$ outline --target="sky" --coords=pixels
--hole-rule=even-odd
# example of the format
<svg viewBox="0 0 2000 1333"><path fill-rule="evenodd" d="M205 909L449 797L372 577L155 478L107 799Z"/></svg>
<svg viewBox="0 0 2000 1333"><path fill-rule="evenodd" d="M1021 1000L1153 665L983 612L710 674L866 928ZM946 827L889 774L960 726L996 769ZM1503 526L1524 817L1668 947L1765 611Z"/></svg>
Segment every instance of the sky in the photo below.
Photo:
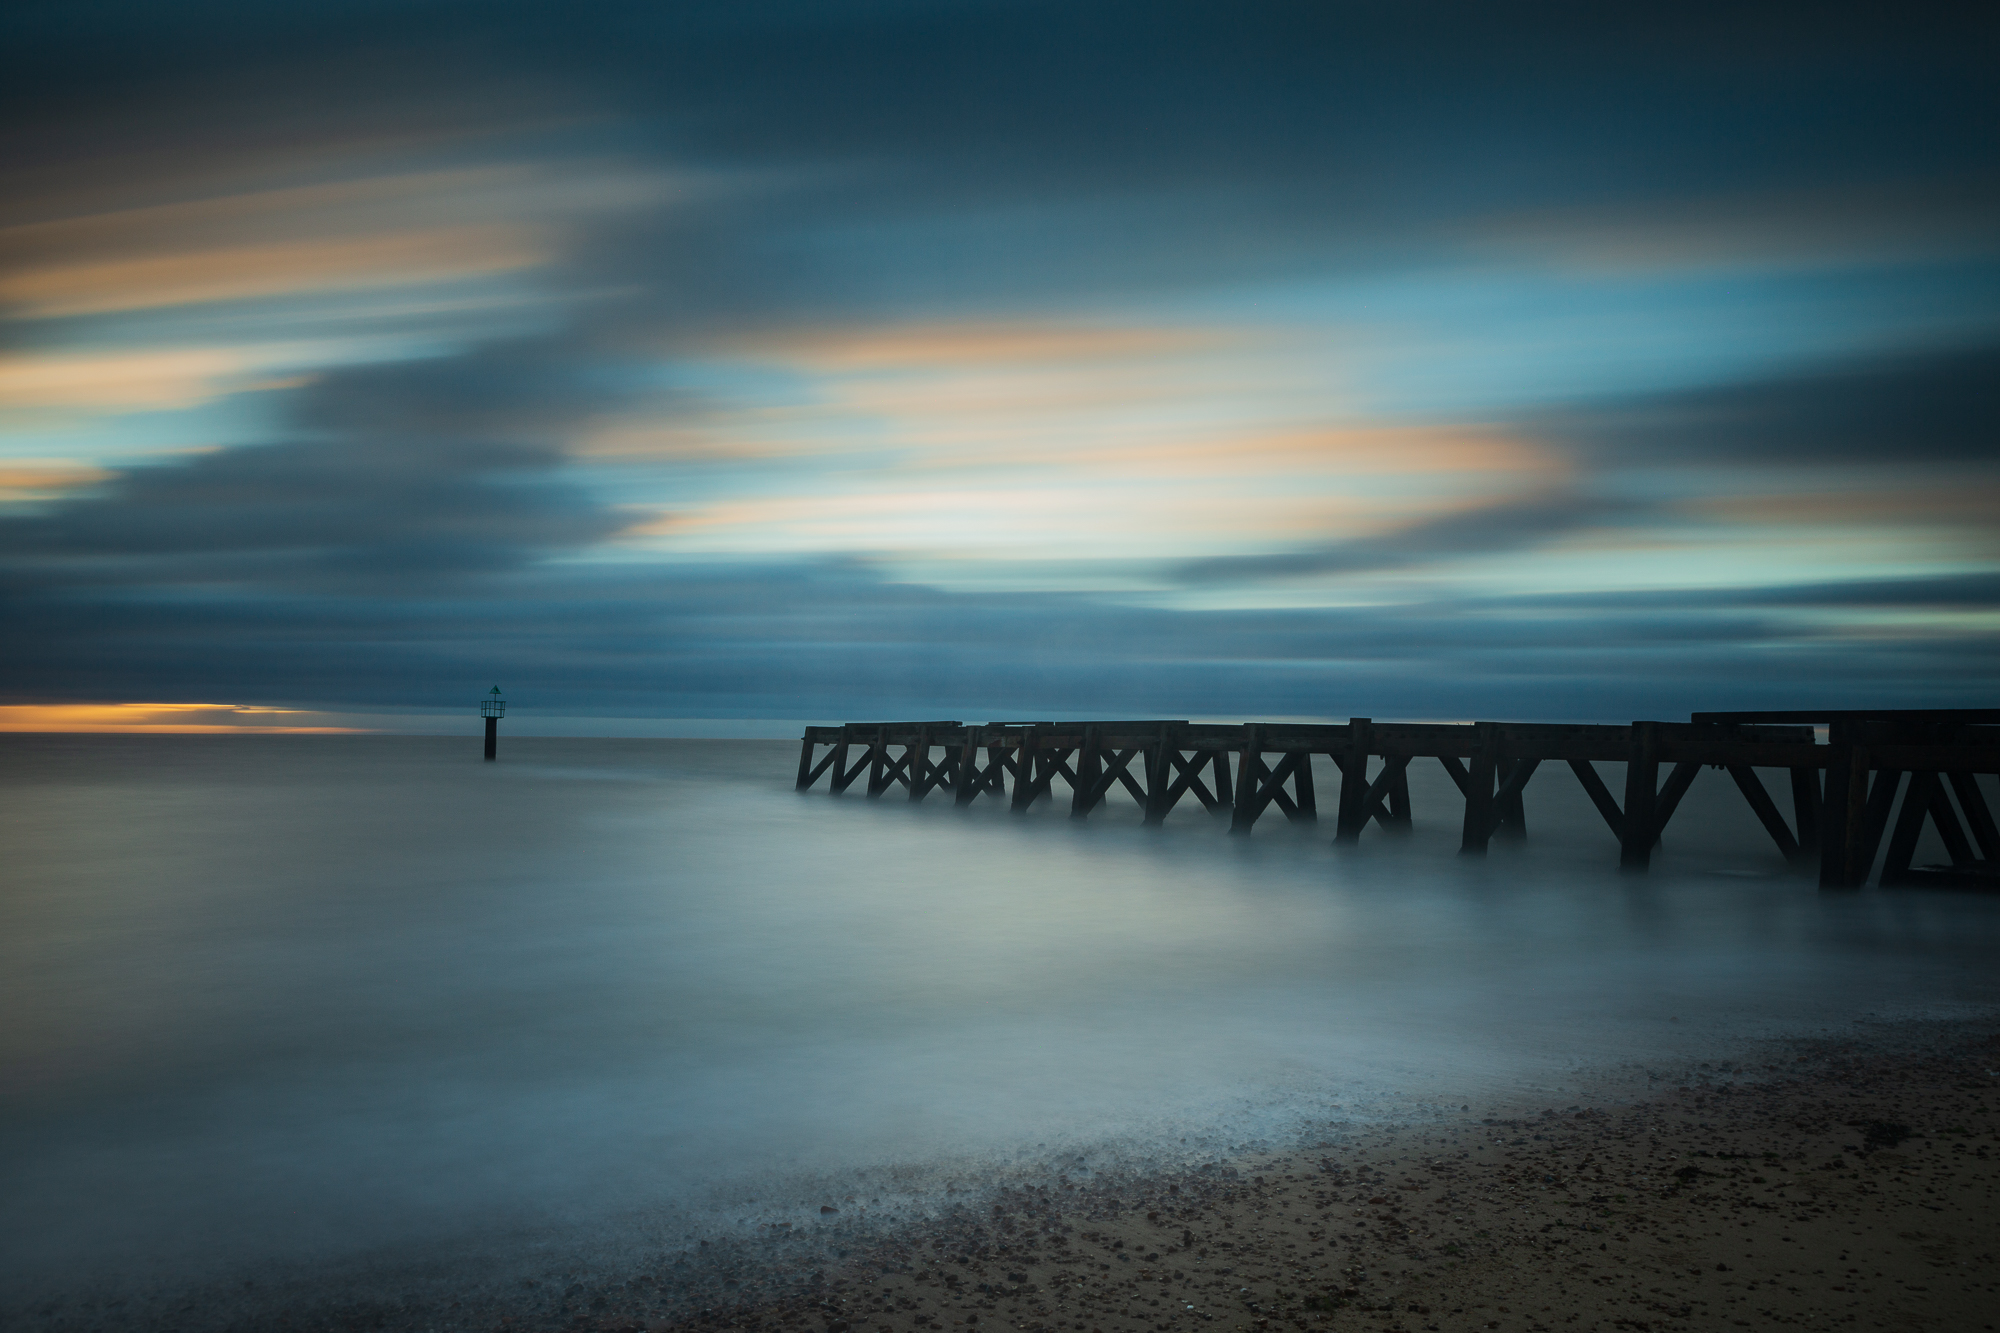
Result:
<svg viewBox="0 0 2000 1333"><path fill-rule="evenodd" d="M728 734L853 719L1046 717L1672 719L1702 708L1992 705L2000 622L2000 19L1976 6L925 3L918 0L641 4L16 2L0 26L0 729L449 730L498 682L514 729L559 734Z"/></svg>

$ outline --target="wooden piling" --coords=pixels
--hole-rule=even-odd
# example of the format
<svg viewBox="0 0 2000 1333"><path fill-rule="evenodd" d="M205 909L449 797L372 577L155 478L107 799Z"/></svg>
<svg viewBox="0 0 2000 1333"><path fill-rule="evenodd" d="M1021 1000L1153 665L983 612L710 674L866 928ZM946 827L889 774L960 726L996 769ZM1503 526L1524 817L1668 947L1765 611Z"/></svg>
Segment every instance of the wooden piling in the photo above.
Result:
<svg viewBox="0 0 2000 1333"><path fill-rule="evenodd" d="M1523 790L1541 763L1539 759L1523 758L1506 761L1498 771L1500 785L1494 796L1494 823L1493 836L1512 841L1526 840L1527 832L1523 795Z"/></svg>
<svg viewBox="0 0 2000 1333"><path fill-rule="evenodd" d="M1085 819L1102 796L1099 787L1103 769L1102 748L1102 729L1094 724L1085 727L1082 746L1079 752L1077 769L1078 779L1073 791L1070 815L1072 819Z"/></svg>
<svg viewBox="0 0 2000 1333"><path fill-rule="evenodd" d="M1651 850L1655 840L1658 772L1658 735L1656 723L1634 721L1628 756L1621 836L1620 869L1628 873L1645 871L1649 866Z"/></svg>
<svg viewBox="0 0 2000 1333"><path fill-rule="evenodd" d="M1341 775L1335 843L1357 843L1370 817L1368 761L1372 746L1372 718L1349 718L1347 746L1332 756Z"/></svg>
<svg viewBox="0 0 2000 1333"><path fill-rule="evenodd" d="M1261 811L1257 798L1265 772L1261 751L1264 729L1260 724L1245 724L1239 759L1230 833L1247 836Z"/></svg>
<svg viewBox="0 0 2000 1333"><path fill-rule="evenodd" d="M1474 749L1462 789L1466 795L1460 855L1486 856L1493 827L1493 798L1498 765L1502 757L1497 725L1490 723L1475 723Z"/></svg>

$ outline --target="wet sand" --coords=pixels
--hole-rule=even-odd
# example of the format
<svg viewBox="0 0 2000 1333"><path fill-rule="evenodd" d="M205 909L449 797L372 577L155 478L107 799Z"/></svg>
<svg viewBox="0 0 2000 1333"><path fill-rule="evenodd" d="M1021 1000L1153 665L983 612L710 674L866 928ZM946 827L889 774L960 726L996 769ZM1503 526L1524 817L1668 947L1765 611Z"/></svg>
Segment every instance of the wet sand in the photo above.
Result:
<svg viewBox="0 0 2000 1333"><path fill-rule="evenodd" d="M1921 1055L1819 1053L1796 1058L1809 1074L1728 1065L1662 1095L1624 1106L1579 1105L1355 1132L1326 1147L1123 1181L1050 1181L906 1231L826 1268L797 1275L793 1295L660 1314L677 1284L669 1273L597 1289L571 1288L559 1306L503 1317L500 1327L910 1333L917 1329L1036 1333L1276 1333L1280 1330L1627 1330L1765 1327L1986 1330L2000 1321L2000 1213L1995 1207L2000 1037Z"/></svg>

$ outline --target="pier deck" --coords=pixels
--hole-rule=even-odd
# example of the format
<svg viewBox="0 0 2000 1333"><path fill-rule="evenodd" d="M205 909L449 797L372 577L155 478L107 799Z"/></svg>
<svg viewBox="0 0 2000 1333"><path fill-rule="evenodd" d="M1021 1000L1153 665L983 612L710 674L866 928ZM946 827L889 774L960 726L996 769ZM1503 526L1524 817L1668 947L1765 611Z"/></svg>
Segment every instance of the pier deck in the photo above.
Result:
<svg viewBox="0 0 2000 1333"><path fill-rule="evenodd" d="M1830 888L1864 884L1888 834L1881 884L1929 880L2000 888L2000 837L1977 775L2000 774L2000 709L1697 713L1687 722L1636 721L1628 725L1380 722L1354 717L1344 724L1200 723L1169 719L968 723L952 720L853 723L805 728L796 785L804 792L826 777L833 793L845 792L865 775L867 796L880 798L900 786L913 802L944 791L961 807L989 795L1021 813L1065 783L1072 818L1086 818L1120 788L1140 804L1146 824L1159 824L1183 798L1192 797L1243 835L1273 806L1293 822L1318 820L1311 757L1326 755L1340 774L1334 841L1354 844L1372 824L1393 835L1412 827L1407 767L1419 758L1440 763L1464 798L1460 854L1484 855L1491 840L1527 836L1522 792L1545 764L1568 767L1619 843L1621 869L1641 872L1689 788L1704 768L1726 771L1786 860ZM1934 824L1950 858L1950 866L1911 866L1925 823ZM1756 769L1789 771L1789 822ZM1599 763L1624 764L1622 801L1596 770Z"/></svg>

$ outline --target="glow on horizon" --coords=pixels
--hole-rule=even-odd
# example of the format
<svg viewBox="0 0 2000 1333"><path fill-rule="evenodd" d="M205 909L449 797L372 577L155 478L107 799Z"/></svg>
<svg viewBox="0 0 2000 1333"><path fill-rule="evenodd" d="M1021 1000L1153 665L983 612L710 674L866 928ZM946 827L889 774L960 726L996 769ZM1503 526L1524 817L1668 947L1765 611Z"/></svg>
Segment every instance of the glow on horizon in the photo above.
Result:
<svg viewBox="0 0 2000 1333"><path fill-rule="evenodd" d="M107 702L84 704L0 705L0 732L166 734L366 734L376 729L350 726L301 724L277 719L322 716L306 710L216 703L153 703Z"/></svg>

